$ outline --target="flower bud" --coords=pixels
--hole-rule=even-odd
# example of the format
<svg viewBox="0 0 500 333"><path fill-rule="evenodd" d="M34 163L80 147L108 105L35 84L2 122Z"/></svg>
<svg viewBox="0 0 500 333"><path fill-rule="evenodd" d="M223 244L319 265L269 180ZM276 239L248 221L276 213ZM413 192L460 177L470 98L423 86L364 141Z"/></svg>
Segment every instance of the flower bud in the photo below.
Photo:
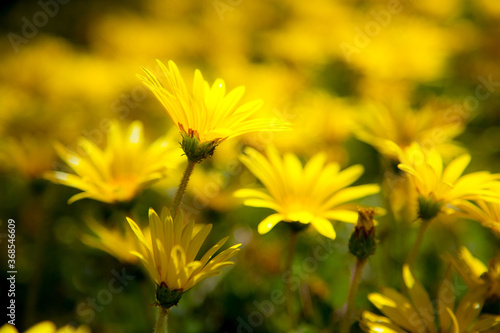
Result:
<svg viewBox="0 0 500 333"><path fill-rule="evenodd" d="M350 238L349 243L349 251L354 255L360 260L363 260L374 254L376 249L376 245L375 228L373 218L375 211L371 208L365 209L358 209L358 219L353 232Z"/></svg>

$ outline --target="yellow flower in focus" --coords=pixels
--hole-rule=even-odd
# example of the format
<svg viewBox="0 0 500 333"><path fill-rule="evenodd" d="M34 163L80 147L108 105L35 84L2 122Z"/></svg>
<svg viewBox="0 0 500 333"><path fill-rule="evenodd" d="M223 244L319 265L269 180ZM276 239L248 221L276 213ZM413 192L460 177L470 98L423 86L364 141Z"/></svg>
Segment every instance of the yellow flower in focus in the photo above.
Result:
<svg viewBox="0 0 500 333"><path fill-rule="evenodd" d="M86 326L80 326L76 328L68 325L63 327L59 329L56 328L56 325L49 321L45 321L37 324L25 331L25 333L90 333L90 329ZM4 324L0 329L0 333L18 333L18 330L13 326L9 324Z"/></svg>
<svg viewBox="0 0 500 333"><path fill-rule="evenodd" d="M367 311L363 312L360 326L365 332L374 333L399 333L403 332L416 333L438 333L479 332L497 326L500 322L500 316L480 314L485 299L482 295L474 291L469 291L455 308L455 293L453 283L451 279L451 271L449 267L445 277L439 287L438 298L432 301L422 285L414 277L408 265L404 265L403 270L403 279L409 294L409 298L390 288L384 288L381 293L373 293L368 295L369 300L382 312L384 316L374 314ZM439 328L436 324L435 316L439 319Z"/></svg>
<svg viewBox="0 0 500 333"><path fill-rule="evenodd" d="M473 256L465 247L460 247L457 258L448 254L445 259L450 262L454 268L460 275L466 283L470 290L477 290L481 293L483 293L485 298L498 300L500 297L500 263L499 258L494 258L490 260L488 267L482 263L479 259Z"/></svg>
<svg viewBox="0 0 500 333"><path fill-rule="evenodd" d="M174 61L168 61L168 68L157 59L158 64L167 78L164 86L153 73L144 68L147 77L139 76L146 86L151 90L166 109L174 123L180 129L183 136L183 147L189 159L193 159L189 151L192 143L184 144L188 138L197 139L196 146L201 145L206 151L202 158L212 155L215 148L223 140L251 132L260 131L273 131L289 129L287 124L273 119L250 119L255 112L263 105L261 100L249 102L237 107L246 89L242 86L238 87L226 94L226 85L222 79L216 79L212 86L205 80L199 70L194 71L193 90L189 91Z"/></svg>
<svg viewBox="0 0 500 333"><path fill-rule="evenodd" d="M108 253L123 263L129 263L134 264L138 262L137 256L133 255L131 251L138 251L135 235L128 229L124 232L117 229L108 229L97 222L93 220L88 220L86 225L90 228L94 235L86 234L82 235L81 241L89 246L103 251ZM144 232L146 239L150 239L150 234L149 230L145 230Z"/></svg>
<svg viewBox="0 0 500 333"><path fill-rule="evenodd" d="M168 170L176 167L182 160L182 151L166 136L161 137L149 146L145 146L142 122L134 121L128 128L126 134L121 130L117 122L113 122L109 128L107 145L104 151L91 141L85 138L80 139L78 153L72 151L59 144L56 147L61 158L75 171L77 175L57 171L48 173L45 177L54 182L76 188L84 191L68 199L70 203L85 198L90 198L104 202L111 203L129 201L142 190L151 184L165 177Z"/></svg>
<svg viewBox="0 0 500 333"><path fill-rule="evenodd" d="M425 151L415 142L403 151L395 143L389 143L398 154L400 162L399 168L410 175L415 184L419 197L419 217L425 220L430 220L439 213L451 214L457 212L457 207L467 203L467 200L477 200L500 201L500 194L492 189L500 175L482 171L461 176L471 160L471 156L467 154L462 155L453 160L444 168L441 155L436 150Z"/></svg>
<svg viewBox="0 0 500 333"><path fill-rule="evenodd" d="M388 140L395 143L403 150L414 142L418 143L424 147L432 147L442 154L445 159L462 153L464 150L453 138L461 134L464 129L464 121L446 115L446 110L442 110L439 106L430 105L418 110L412 110L407 105L395 103L395 105L387 106L371 104L364 106L356 118L355 124L357 124L355 131L357 138L373 146L382 154L390 158L395 159L398 157L392 146L387 144Z"/></svg>
<svg viewBox="0 0 500 333"><path fill-rule="evenodd" d="M264 219L258 226L259 233L263 234L269 232L279 221L290 222L299 222L303 224L311 224L323 235L333 239L337 236L329 219L352 223L356 223L358 216L357 208L346 203L379 192L380 186L373 184L347 187L358 179L362 174L364 170L361 165L356 165L340 171L340 166L336 163L326 163L326 156L321 153L314 155L304 167L296 155L289 153L285 154L282 158L276 148L269 146L266 150L267 157L252 148L245 148L246 155L242 155L240 159L247 168L262 182L266 189L242 189L235 192L235 196L245 198L244 204L248 206L270 208L277 212Z"/></svg>
<svg viewBox="0 0 500 333"><path fill-rule="evenodd" d="M157 285L157 300L162 307L167 308L176 305L183 293L189 290L196 284L209 277L219 275L222 269L235 263L228 260L238 252L240 244L234 245L214 256L214 255L230 237L225 237L204 254L200 259L195 260L200 248L211 230L212 225L206 225L197 232L193 230L195 226L193 220L183 226L183 217L180 212L173 221L168 209L164 208L160 218L153 209L149 209L149 224L151 232L151 240L147 240L144 234L135 222L127 217L127 221L137 237L139 250L131 252L140 259L148 272Z"/></svg>

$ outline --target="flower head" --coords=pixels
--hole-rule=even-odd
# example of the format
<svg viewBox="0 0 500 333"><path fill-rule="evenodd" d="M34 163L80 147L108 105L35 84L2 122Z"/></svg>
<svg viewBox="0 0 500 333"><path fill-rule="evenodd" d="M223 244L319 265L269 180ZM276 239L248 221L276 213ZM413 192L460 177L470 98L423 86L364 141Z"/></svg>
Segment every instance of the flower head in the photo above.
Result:
<svg viewBox="0 0 500 333"><path fill-rule="evenodd" d="M56 328L55 324L49 321L45 321L37 324L25 331L25 333L90 333L90 329L86 326L81 326L77 328L72 328L74 327L68 325L63 327L59 329ZM18 333L18 330L13 326L9 324L4 324L0 329L0 333Z"/></svg>
<svg viewBox="0 0 500 333"><path fill-rule="evenodd" d="M480 222L483 226L488 228L498 235L500 235L500 202L490 202L483 200L477 200L473 202L463 202L457 207L464 213L464 217ZM497 193L500 193L500 189L496 188Z"/></svg>
<svg viewBox="0 0 500 333"><path fill-rule="evenodd" d="M432 301L422 285L414 277L409 267L406 264L403 268L403 279L409 294L409 298L391 288L384 288L381 293L373 293L368 295L369 300L385 315L380 316L367 311L363 312L360 326L365 332L376 333L384 332L389 333L409 332L413 333L426 332L430 333L445 332L478 332L491 328L500 324L500 316L488 315L484 314L480 315L485 299L481 294L474 291L469 291L455 308L455 295L454 288L451 278L451 271L449 267L445 278L440 285L438 292L437 304ZM436 324L435 315L439 318L439 328Z"/></svg>
<svg viewBox="0 0 500 333"><path fill-rule="evenodd" d="M399 168L410 175L414 182L419 196L419 217L429 220L436 216L439 212L451 213L456 212L458 207L469 200L479 200L496 201L500 200L500 194L492 189L495 185L500 175L496 174L491 174L485 171L472 173L461 176L472 158L467 154L462 155L453 160L444 168L441 155L436 150L425 151L418 144L414 143L403 151L394 144L392 146L398 153L400 161Z"/></svg>
<svg viewBox="0 0 500 333"><path fill-rule="evenodd" d="M464 123L455 121L451 123L443 110L439 109L439 105L429 105L419 110L412 110L407 105L397 103L388 107L381 105L366 105L359 114L356 121L357 127L355 131L356 136L361 140L375 147L380 153L393 159L397 159L397 154L387 142L393 142L403 149L409 146L414 142L424 145L431 143L439 153L446 157L456 156L465 150L453 138L460 134L464 129ZM440 136L435 136L437 131Z"/></svg>
<svg viewBox="0 0 500 333"><path fill-rule="evenodd" d="M18 139L11 137L5 138L0 145L0 165L4 168L12 169L20 173L29 179L35 179L42 176L46 172L50 170L56 158L54 150L49 140L39 138L29 135L25 135Z"/></svg>
<svg viewBox="0 0 500 333"><path fill-rule="evenodd" d="M445 259L450 262L455 270L458 272L465 282L470 290L478 290L484 294L485 298L499 300L500 298L500 261L498 257L491 259L488 265L483 264L480 260L472 255L465 247L461 247L457 257L448 254Z"/></svg>
<svg viewBox="0 0 500 333"><path fill-rule="evenodd" d="M197 232L193 232L194 220L183 226L183 218L180 212L173 221L168 209L164 208L160 218L153 209L149 209L149 224L151 232L151 240L148 240L135 222L127 217L127 221L138 239L138 251L131 252L140 259L148 272L157 285L157 299L160 305L165 308L176 305L183 293L206 278L220 274L222 268L235 264L230 260L239 250L240 243L230 247L215 256L214 255L230 237L225 237L204 254L199 260L195 259L203 243L211 230L212 225L206 225Z"/></svg>
<svg viewBox="0 0 500 333"><path fill-rule="evenodd" d="M250 102L237 106L244 94L245 90L243 86L238 87L226 94L226 85L222 79L216 79L212 86L205 80L199 70L195 70L192 93L187 87L174 61L168 61L168 67L158 60L158 64L162 70L166 80L164 84L152 73L148 70L144 69L146 76L139 76L144 83L155 95L165 108L175 124L180 130L183 136L183 145L186 154L189 158L194 160L202 155L201 159L212 155L215 148L223 140L251 132L260 131L272 131L288 129L288 124L270 119L250 119L255 112L263 105L260 100Z"/></svg>
<svg viewBox="0 0 500 333"><path fill-rule="evenodd" d="M123 263L129 263L134 264L138 262L137 256L133 255L130 251L137 251L137 244L135 236L128 228L125 232L123 232L117 228L113 229L108 229L96 221L92 220L88 220L86 225L90 228L94 235L88 234L84 234L81 239L83 243L89 246L103 251L108 253ZM144 232L146 239L150 239L150 234L149 230L145 230Z"/></svg>
<svg viewBox="0 0 500 333"><path fill-rule="evenodd" d="M245 148L245 154L240 157L243 163L264 185L266 189L240 189L234 195L247 199L243 203L248 206L270 208L277 212L264 219L258 226L259 233L266 233L281 221L290 222L297 222L314 226L321 234L332 239L336 237L335 231L329 219L352 223L356 222L358 218L356 207L347 203L355 200L379 192L379 185L372 184L348 187L360 177L364 170L360 164L341 171L338 163L326 163L326 156L321 153L314 155L304 167L296 155L289 153L285 154L282 158L274 147L269 146L266 150L267 157L252 148Z"/></svg>
<svg viewBox="0 0 500 333"><path fill-rule="evenodd" d="M109 203L129 201L139 192L151 184L165 177L168 170L177 166L182 160L182 152L177 145L172 144L167 136L163 136L149 146L145 146L142 123L135 121L128 128L126 134L121 130L117 122L113 122L110 126L107 145L104 152L91 141L85 138L79 140L79 153L73 152L58 143L56 147L61 158L75 171L77 175L57 171L48 173L46 177L53 182L77 188L83 191L69 199L69 203L85 198L90 198Z"/></svg>

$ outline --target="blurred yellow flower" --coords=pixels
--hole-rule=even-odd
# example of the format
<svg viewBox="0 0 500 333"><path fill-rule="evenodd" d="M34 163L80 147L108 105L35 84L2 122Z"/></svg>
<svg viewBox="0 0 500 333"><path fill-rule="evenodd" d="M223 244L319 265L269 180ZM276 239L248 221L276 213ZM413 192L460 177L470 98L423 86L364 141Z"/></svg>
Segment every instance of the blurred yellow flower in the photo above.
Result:
<svg viewBox="0 0 500 333"><path fill-rule="evenodd" d="M37 324L25 331L25 333L90 333L90 329L86 326L80 326L76 328L68 325L63 327L59 329L56 328L56 325L49 321L45 321ZM18 333L18 330L13 326L9 324L4 324L0 329L0 333Z"/></svg>
<svg viewBox="0 0 500 333"><path fill-rule="evenodd" d="M82 242L89 246L103 251L108 253L123 263L129 263L134 264L138 262L137 256L133 255L131 251L138 251L135 235L128 229L124 232L123 232L117 228L111 229L106 228L96 221L87 219L86 224L90 228L94 235L88 234L84 234L81 238ZM149 230L144 230L144 232L146 239L150 239L150 234Z"/></svg>
<svg viewBox="0 0 500 333"><path fill-rule="evenodd" d="M345 161L347 155L344 143L352 134L355 120L355 114L359 111L354 109L347 99L336 98L322 91L305 92L296 98L293 106L284 110L284 116L292 123L293 131L287 131L276 133L273 138L273 143L279 150L288 151L305 156L311 156L320 151L327 153L328 157L341 163ZM250 144L252 146L259 149L264 149L269 142L264 140L260 145Z"/></svg>
<svg viewBox="0 0 500 333"><path fill-rule="evenodd" d="M50 143L46 140L34 137L29 135L24 135L19 140L12 137L8 137L0 143L0 160L2 167L18 172L27 178L32 179L40 177L46 172L52 169L56 158L54 150Z"/></svg>
<svg viewBox="0 0 500 333"><path fill-rule="evenodd" d="M437 3L431 0L422 0L411 4L418 9L433 16L444 19L449 19L459 14L461 9L460 0L444 0Z"/></svg>
<svg viewBox="0 0 500 333"><path fill-rule="evenodd" d="M457 207L464 212L464 217L480 222L483 226L488 228L500 235L500 202L490 202L483 200L476 200L474 203L470 202L463 202ZM500 193L500 189L496 188L497 193Z"/></svg>
<svg viewBox="0 0 500 333"><path fill-rule="evenodd" d="M287 14L287 19L279 29L273 29L264 34L266 46L263 51L271 57L304 68L313 64L322 64L335 57L339 57L338 43L349 35L351 29L354 6L346 5L346 2L335 2L324 0L314 0L310 2L289 2L285 1L280 5L286 8ZM332 21L336 22L335 26L330 25Z"/></svg>
<svg viewBox="0 0 500 333"><path fill-rule="evenodd" d="M480 314L485 299L482 295L470 290L455 308L455 292L451 277L451 271L449 267L445 278L440 285L437 300L433 302L424 288L414 277L408 265L404 265L403 270L403 279L409 294L409 298L390 288L384 288L381 293L372 293L368 295L369 300L382 312L384 316L377 315L367 311L363 312L360 326L365 332L380 333L399 333L404 332L417 333L426 332L430 333L447 332L453 333L464 332L479 332L497 326L500 322L500 316ZM439 328L436 324L435 315L439 320Z"/></svg>
<svg viewBox="0 0 500 333"><path fill-rule="evenodd" d="M282 158L276 148L269 146L266 150L267 157L252 148L245 148L246 155L242 155L239 160L262 182L266 189L242 189L235 192L235 196L245 198L244 204L248 206L269 208L278 212L265 218L258 226L259 234L268 233L279 221L290 222L299 222L305 224L311 224L323 235L333 239L337 236L329 219L352 223L356 223L358 216L357 208L346 203L379 192L380 186L373 184L347 187L358 179L362 174L364 170L361 165L355 165L341 171L338 163L326 163L326 154L319 153L315 155L303 166L298 157L290 153L285 154Z"/></svg>
<svg viewBox="0 0 500 333"><path fill-rule="evenodd" d="M464 130L464 123L458 119L452 119L446 116L446 110L439 105L429 105L418 110L412 110L409 106L402 103L395 103L390 106L370 103L362 106L362 110L355 118L355 133L357 138L373 146L382 154L394 159L398 157L392 146L387 144L388 140L393 142L403 149L415 142L419 143L423 147L435 149L445 157L455 156L464 151L458 142L452 140Z"/></svg>
<svg viewBox="0 0 500 333"><path fill-rule="evenodd" d="M158 60L158 64L166 78L165 87L151 71L144 69L147 77L139 76L145 84L155 95L166 109L174 123L178 126L182 133L198 139L200 143L213 143L215 146L225 139L251 132L260 131L272 131L288 129L288 124L271 119L249 119L261 106L263 102L259 100L246 103L236 108L246 89L242 86L238 87L226 94L226 85L222 79L216 79L212 86L205 80L199 70L195 70L192 93L189 91L174 61L168 61L168 68Z"/></svg>
<svg viewBox="0 0 500 333"><path fill-rule="evenodd" d="M500 263L499 258L494 258L490 260L488 267L470 253L466 247L460 247L457 258L449 254L446 256L446 260L450 262L455 270L458 272L465 282L470 290L476 290L484 294L485 299L486 298L499 300L500 296Z"/></svg>
<svg viewBox="0 0 500 333"><path fill-rule="evenodd" d="M142 122L134 121L124 134L117 122L113 122L109 129L107 146L103 152L95 143L85 138L81 138L79 142L79 153L73 152L60 144L55 146L61 158L75 171L76 175L58 171L54 171L46 174L46 178L54 182L79 189L83 191L69 199L69 203L85 198L90 198L104 202L111 203L131 200L142 190L151 184L165 177L168 170L177 167L182 161L182 152L177 144L173 143L167 135L159 138L149 146L145 146Z"/></svg>
<svg viewBox="0 0 500 333"><path fill-rule="evenodd" d="M148 272L157 285L157 300L162 307L169 307L177 304L182 294L206 278L220 274L222 268L235 264L230 260L239 250L240 244L234 245L214 256L215 252L220 249L229 237L225 237L204 254L200 260L194 260L213 225L206 225L197 232L193 232L194 220L184 225L182 213L178 213L174 221L168 209L164 208L160 218L153 209L149 209L149 224L151 232L151 241L147 240L138 225L131 219L126 219L137 237L139 250L131 252L140 259ZM166 301L162 296L166 293L170 301Z"/></svg>
<svg viewBox="0 0 500 333"><path fill-rule="evenodd" d="M415 15L396 14L389 17L390 24L383 26L377 24L378 28L377 33L370 29L374 26L370 23L375 22L369 10L360 13L358 17L354 18L352 25L357 25L358 29L351 30L351 37L346 36L343 55L353 66L363 72L364 80L376 80L380 81L391 80L400 81L403 85L405 81L420 82L429 82L441 78L445 69L449 57L455 49L459 48L460 39L451 31L432 21Z"/></svg>
<svg viewBox="0 0 500 333"><path fill-rule="evenodd" d="M426 220L430 220L441 212L448 214L457 212L457 207L467 202L466 200L477 200L500 201L500 194L491 188L495 185L500 176L499 174L491 174L486 171L476 172L461 176L472 158L469 154L462 155L453 160L443 169L443 161L441 155L435 150L426 151L415 142L403 151L397 144L388 142L388 145L392 146L393 150L398 153L400 162L399 168L410 175L414 182L419 195L419 217Z"/></svg>

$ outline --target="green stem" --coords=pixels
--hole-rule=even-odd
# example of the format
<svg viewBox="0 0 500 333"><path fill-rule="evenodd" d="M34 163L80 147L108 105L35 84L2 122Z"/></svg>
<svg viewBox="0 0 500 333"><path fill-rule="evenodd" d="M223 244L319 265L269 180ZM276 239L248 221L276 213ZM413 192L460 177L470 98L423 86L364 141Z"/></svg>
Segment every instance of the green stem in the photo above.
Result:
<svg viewBox="0 0 500 333"><path fill-rule="evenodd" d="M354 306L355 300L362 274L363 269L367 261L367 259L360 260L356 258L356 264L352 273L350 285L349 289L348 294L347 302L345 306L344 316L341 323L340 333L348 333L350 329L354 310Z"/></svg>
<svg viewBox="0 0 500 333"><path fill-rule="evenodd" d="M188 159L188 163L184 172L184 174L176 193L172 204L171 209L172 218L175 219L175 218L177 214L188 183L190 176L191 175L196 164L197 163L189 160Z"/></svg>
<svg viewBox="0 0 500 333"><path fill-rule="evenodd" d="M414 264L419 253L423 241L424 235L431 221L432 220L422 220L420 227L418 232L417 239L414 244L406 262L411 269L413 265Z"/></svg>
<svg viewBox="0 0 500 333"><path fill-rule="evenodd" d="M154 333L168 333L168 310L167 310L160 306L158 306L157 315L157 321L154 329Z"/></svg>
<svg viewBox="0 0 500 333"><path fill-rule="evenodd" d="M293 298L291 284L291 277L293 260L295 252L299 231L292 229L291 231L288 249L288 253L287 258L285 263L285 267L284 274L287 274L287 278L285 282L286 307L292 329L295 327L295 317L293 313Z"/></svg>

